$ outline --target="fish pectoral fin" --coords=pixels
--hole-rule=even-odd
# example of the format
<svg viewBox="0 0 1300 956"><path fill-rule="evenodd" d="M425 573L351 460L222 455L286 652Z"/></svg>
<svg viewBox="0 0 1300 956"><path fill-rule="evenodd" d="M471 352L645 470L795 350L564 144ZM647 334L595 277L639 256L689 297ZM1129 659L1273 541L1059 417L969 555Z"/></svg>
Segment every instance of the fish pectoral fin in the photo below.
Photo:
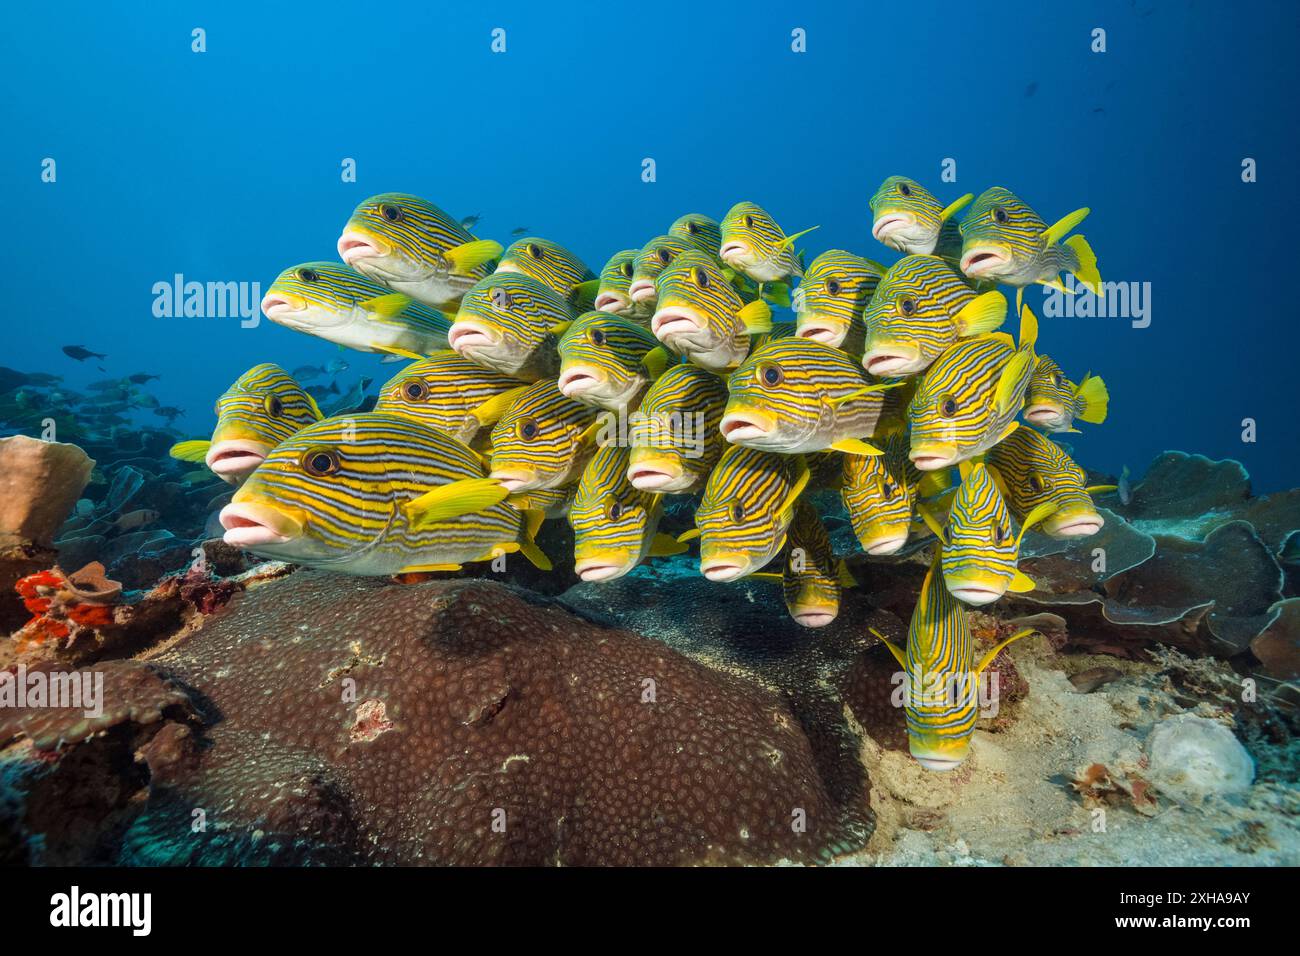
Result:
<svg viewBox="0 0 1300 956"><path fill-rule="evenodd" d="M833 443L830 448L836 451L848 454L864 456L878 456L883 454L882 450L860 439L852 438L846 438Z"/></svg>
<svg viewBox="0 0 1300 956"><path fill-rule="evenodd" d="M1014 593L1026 593L1032 591L1036 588L1035 582L1022 572L1017 569L1014 573L1012 580L1008 586L1008 590Z"/></svg>
<svg viewBox="0 0 1300 956"><path fill-rule="evenodd" d="M999 412L999 417L1011 415L1019 405L1023 405L1024 387L1026 383L1025 374L1034 357L1031 350L1020 350L1010 359L1001 374L995 395L995 405Z"/></svg>
<svg viewBox="0 0 1300 956"><path fill-rule="evenodd" d="M1118 490L1118 485L1107 484L1096 485L1085 487L1084 491L1090 495L1114 492Z"/></svg>
<svg viewBox="0 0 1300 956"><path fill-rule="evenodd" d="M871 633L879 639L881 643L887 647L900 666L906 668L906 660L905 653L895 644L874 628L868 628Z"/></svg>
<svg viewBox="0 0 1300 956"><path fill-rule="evenodd" d="M770 572L757 572L744 576L748 579L776 582L780 582L784 580L784 575L780 573Z"/></svg>
<svg viewBox="0 0 1300 956"><path fill-rule="evenodd" d="M751 335L769 333L772 327L771 316L771 310L766 302L759 298L741 308L736 314L736 318L741 322L747 333Z"/></svg>
<svg viewBox="0 0 1300 956"><path fill-rule="evenodd" d="M663 533L656 533L652 539L648 553L648 557L666 557L684 553L689 550L688 545Z"/></svg>
<svg viewBox="0 0 1300 956"><path fill-rule="evenodd" d="M676 538L677 542L682 543L697 539L701 536L701 531L697 528L693 528L682 533Z"/></svg>
<svg viewBox="0 0 1300 956"><path fill-rule="evenodd" d="M464 515L484 510L505 500L508 495L507 489L496 480L488 478L470 478L447 483L403 504L401 508L412 527L417 528L436 522L448 520Z"/></svg>
<svg viewBox="0 0 1300 956"><path fill-rule="evenodd" d="M575 303L583 312L591 309L599 291L600 279L590 279L577 284L572 291L572 297Z"/></svg>
<svg viewBox="0 0 1300 956"><path fill-rule="evenodd" d="M1066 294L1077 294L1077 290L1066 286L1059 278L1034 280L1039 284L1044 286Z"/></svg>
<svg viewBox="0 0 1300 956"><path fill-rule="evenodd" d="M1025 532L1058 510L1059 504L1048 501L1034 507L1021 523L1021 529L1016 541L1016 547L1018 551Z"/></svg>
<svg viewBox="0 0 1300 956"><path fill-rule="evenodd" d="M646 353L642 359L642 364L647 370L651 377L655 379L659 378L667 368L671 360L671 353L663 346L657 346Z"/></svg>
<svg viewBox="0 0 1300 956"><path fill-rule="evenodd" d="M944 527L939 521L937 516L932 509L925 504L918 502L916 506L917 513L922 519L933 535L942 543L944 536Z"/></svg>
<svg viewBox="0 0 1300 956"><path fill-rule="evenodd" d="M1046 229L1042 234L1047 245L1057 244L1066 235L1081 223L1090 213L1090 207L1083 207L1068 214Z"/></svg>
<svg viewBox="0 0 1300 956"><path fill-rule="evenodd" d="M422 564L403 567L398 573L401 574L431 572L453 572L462 570L462 566L458 564Z"/></svg>
<svg viewBox="0 0 1300 956"><path fill-rule="evenodd" d="M565 320L557 323L549 328L548 331L558 337L562 337L572 325L572 320Z"/></svg>
<svg viewBox="0 0 1300 956"><path fill-rule="evenodd" d="M974 198L974 194L968 193L953 202L943 209L939 215L940 223L945 222L954 215L970 203Z"/></svg>
<svg viewBox="0 0 1300 956"><path fill-rule="evenodd" d="M504 250L500 244L491 240L475 240L446 250L443 255L450 265L453 273L460 275L467 275L480 265L499 257Z"/></svg>
<svg viewBox="0 0 1300 956"><path fill-rule="evenodd" d="M169 450L169 456L178 460L195 463L205 463L207 453L212 443L208 440L186 440L174 444Z"/></svg>
<svg viewBox="0 0 1300 956"><path fill-rule="evenodd" d="M958 334L963 337L969 337L994 331L1005 321L1007 304L1005 297L1000 292L990 291L974 298L959 310L954 317L958 327Z"/></svg>
<svg viewBox="0 0 1300 956"><path fill-rule="evenodd" d="M425 356L394 346L371 343L370 347L375 351L402 358L418 361L422 361Z"/></svg>
<svg viewBox="0 0 1300 956"><path fill-rule="evenodd" d="M810 233L820 228L820 224L808 228L787 237L779 244L779 247L786 248L791 247L795 241L801 237Z"/></svg>
<svg viewBox="0 0 1300 956"><path fill-rule="evenodd" d="M391 293L362 301L358 306L368 312L373 312L391 318L402 314L412 302L411 297L398 293Z"/></svg>
<svg viewBox="0 0 1300 956"><path fill-rule="evenodd" d="M470 415L483 426L492 424L499 420L513 404L530 386L522 385L516 388L509 389L484 402L471 411Z"/></svg>
<svg viewBox="0 0 1300 956"><path fill-rule="evenodd" d="M857 581L848 566L846 561L840 559L836 564L836 575L839 585L844 588L853 588L857 586Z"/></svg>
<svg viewBox="0 0 1300 956"><path fill-rule="evenodd" d="M768 284L765 288L765 297L772 303L780 307L789 308L791 303L790 294L790 287L788 283L780 282L774 282Z"/></svg>
<svg viewBox="0 0 1300 956"><path fill-rule="evenodd" d="M1027 628L996 644L985 655L975 669L975 674L979 675L988 667L1003 649L1013 642L1022 638L1039 632L1032 628Z"/></svg>

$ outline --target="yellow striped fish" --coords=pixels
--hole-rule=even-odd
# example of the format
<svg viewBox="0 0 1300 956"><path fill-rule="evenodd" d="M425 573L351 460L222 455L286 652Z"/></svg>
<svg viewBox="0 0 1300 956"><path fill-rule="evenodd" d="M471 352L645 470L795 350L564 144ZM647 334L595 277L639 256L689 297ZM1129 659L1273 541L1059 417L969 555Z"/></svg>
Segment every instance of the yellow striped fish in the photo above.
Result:
<svg viewBox="0 0 1300 956"><path fill-rule="evenodd" d="M913 375L923 371L941 354L962 339L992 331L1001 325L1006 316L1007 304L1005 297L996 290L977 295L948 264L935 256L909 255L895 263L880 282L863 316L865 331L863 365L871 374L898 376Z"/></svg>
<svg viewBox="0 0 1300 956"><path fill-rule="evenodd" d="M443 350L407 367L383 384L374 411L408 415L467 444L472 444L492 427L510 405L527 387L518 380L471 362L451 350Z"/></svg>
<svg viewBox="0 0 1300 956"><path fill-rule="evenodd" d="M809 265L793 298L792 305L797 315L797 335L840 348L853 355L862 354L865 332L863 314L887 269L878 263L841 250L830 250L821 254Z"/></svg>
<svg viewBox="0 0 1300 956"><path fill-rule="evenodd" d="M907 254L935 254L955 263L960 259L962 241L955 214L970 203L974 197L968 193L944 208L935 196L916 181L902 176L889 176L869 201L873 217L872 236L887 246Z"/></svg>
<svg viewBox="0 0 1300 956"><path fill-rule="evenodd" d="M862 550L871 555L896 554L908 541L916 515L915 507L922 475L908 459L908 437L905 430L895 428L878 440L884 454L875 456L841 455L843 466L841 500Z"/></svg>
<svg viewBox="0 0 1300 956"><path fill-rule="evenodd" d="M215 403L217 423L210 440L194 440L177 443L170 450L171 456L183 461L202 462L216 475L231 484L239 484L262 462L273 448L300 430L320 420L322 416L314 399L287 373L277 365L265 363L253 367L240 376Z"/></svg>
<svg viewBox="0 0 1300 956"><path fill-rule="evenodd" d="M714 371L729 372L741 363L749 353L752 336L772 332L771 308L759 298L746 303L727 280L714 260L699 251L680 252L671 265L660 273L656 282L657 309L651 320L651 331L670 350L686 357L693 363Z"/></svg>
<svg viewBox="0 0 1300 956"><path fill-rule="evenodd" d="M1019 347L1002 332L967 340L949 349L927 370L908 409L911 438L910 458L918 469L928 471L948 467L987 451L1017 428L1016 418L1023 407L1024 394L1036 360L1034 347L1037 336L1037 321L1027 306L1022 311Z"/></svg>
<svg viewBox="0 0 1300 956"><path fill-rule="evenodd" d="M526 382L556 378L559 369L557 341L575 317L567 304L555 291L530 277L514 272L486 277L466 292L448 335L450 347L468 360Z"/></svg>
<svg viewBox="0 0 1300 956"><path fill-rule="evenodd" d="M1080 283L1094 292L1101 292L1101 282L1095 255L1082 235L1066 237L1090 213L1087 207L1076 210L1049 227L1028 205L1004 187L992 187L978 197L959 226L963 240L960 261L961 271L970 278L1004 283L1021 289L1033 282L1065 290L1059 277L1062 272L1072 273Z"/></svg>
<svg viewBox="0 0 1300 956"><path fill-rule="evenodd" d="M599 311L590 311L579 317L562 337L558 346L560 360L559 389L566 396L584 404L617 412L635 410L650 382L664 371L668 358L667 353L651 333L633 321Z"/></svg>
<svg viewBox="0 0 1300 956"><path fill-rule="evenodd" d="M494 427L491 434L491 476L513 493L560 488L577 481L595 449L598 429L597 410L568 398L561 393L553 381L540 381L529 387L511 406Z"/></svg>
<svg viewBox="0 0 1300 956"><path fill-rule="evenodd" d="M595 309L632 318L648 318L651 311L647 308L642 308L639 314L632 301L629 291L632 280L635 259L639 252L636 248L618 251L607 261L600 274L599 284L594 304Z"/></svg>
<svg viewBox="0 0 1300 956"><path fill-rule="evenodd" d="M520 238L506 250L496 268L495 273L515 272L530 276L559 294L576 312L592 308L599 282L589 268L573 253L557 243L536 237Z"/></svg>
<svg viewBox="0 0 1300 956"><path fill-rule="evenodd" d="M731 268L760 283L774 282L803 274L803 268L793 247L794 241L817 227L788 236L767 212L753 202L740 202L731 208L721 223L721 244L718 257Z"/></svg>
<svg viewBox="0 0 1300 956"><path fill-rule="evenodd" d="M942 573L945 585L951 594L968 605L981 606L997 601L1009 590L1019 593L1032 590L1035 583L1017 569L1023 533L1055 509L1050 503L1039 506L1024 519L1018 534L1013 531L1011 514L987 467L981 463L964 462L960 465L961 483L953 498L946 522L942 522L923 504L920 511L940 542Z"/></svg>
<svg viewBox="0 0 1300 956"><path fill-rule="evenodd" d="M629 286L629 294L638 314L653 314L657 306L657 278L680 255L689 250L699 252L695 245L677 236L663 235L653 239L639 251L634 261L632 280ZM716 264L716 256L711 256L712 261Z"/></svg>
<svg viewBox="0 0 1300 956"><path fill-rule="evenodd" d="M690 363L671 367L651 385L632 421L631 446L627 479L639 490L664 494L687 494L701 490L725 446L719 427L728 394L725 379Z"/></svg>
<svg viewBox="0 0 1300 956"><path fill-rule="evenodd" d="M842 587L853 586L854 581L842 562L835 557L829 536L817 511L805 501L796 504L795 516L788 533L788 545L782 572L783 597L791 617L801 626L815 628L827 626L838 617Z"/></svg>
<svg viewBox="0 0 1300 956"><path fill-rule="evenodd" d="M421 304L406 295L392 292L346 265L332 262L308 262L286 269L272 283L261 303L262 312L273 322L359 351L391 353L417 357L446 347L450 322L442 313Z"/></svg>
<svg viewBox="0 0 1300 956"><path fill-rule="evenodd" d="M536 511L542 513L545 518L562 518L567 515L576 491L576 485L570 485L562 488L552 489L538 489L510 494L506 500L511 505L520 511Z"/></svg>
<svg viewBox="0 0 1300 956"><path fill-rule="evenodd" d="M492 262L502 253L502 246L489 240L476 240L459 222L428 201L409 194L389 193L370 197L356 208L337 242L339 255L348 265L386 287L441 310L453 311L468 288L492 271Z"/></svg>
<svg viewBox="0 0 1300 956"><path fill-rule="evenodd" d="M481 457L463 444L405 416L372 412L327 419L306 428L276 447L220 513L226 543L271 558L357 575L384 575L446 569L520 550L533 562L546 570L551 566L532 541L542 515L522 512L505 503L506 488L485 476Z"/></svg>
<svg viewBox="0 0 1300 956"><path fill-rule="evenodd" d="M969 622L969 611L940 584L939 558L937 552L924 581L909 627L905 651L875 632L903 668L906 678L904 700L910 753L926 770L945 771L958 767L967 757L978 714L978 684L982 674L1004 646L1035 631L1025 629L998 643L976 662L975 645Z"/></svg>
<svg viewBox="0 0 1300 956"><path fill-rule="evenodd" d="M793 454L830 450L877 456L880 450L861 440L872 435L884 406L884 391L897 386L873 382L850 356L833 346L805 338L779 339L754 350L728 379L730 398L719 427L728 442L764 451Z"/></svg>
<svg viewBox="0 0 1300 956"><path fill-rule="evenodd" d="M597 450L582 473L569 513L569 520L575 535L575 572L583 581L607 581L623 576L648 557L683 553L687 548L667 535L656 533L664 502L661 496L637 490L626 480L630 448L608 445Z"/></svg>
<svg viewBox="0 0 1300 956"><path fill-rule="evenodd" d="M720 225L716 220L698 213L687 213L673 222L668 231L668 235L680 238L694 246L700 251L717 258L721 243L721 234Z"/></svg>
<svg viewBox="0 0 1300 956"><path fill-rule="evenodd" d="M1100 530L1104 523L1090 495L1114 490L1114 485L1087 486L1085 473L1056 443L1032 429L1020 428L990 450L985 460L1010 510L1022 521L1041 505L1052 505L1054 510L1041 521L1041 528L1047 535L1057 538L1089 536Z"/></svg>
<svg viewBox="0 0 1300 956"><path fill-rule="evenodd" d="M1067 379L1059 365L1048 356L1040 355L1026 393L1024 416L1025 421L1050 433L1078 431L1073 426L1075 419L1099 425L1107 418L1109 396L1105 383L1100 377L1089 374L1077 385Z"/></svg>
<svg viewBox="0 0 1300 956"><path fill-rule="evenodd" d="M779 455L732 445L725 450L709 478L696 514L696 529L679 536L680 541L700 537L700 569L705 578L716 581L732 581L758 571L780 554L786 542L787 531L794 518L795 504L810 479L808 466L800 456Z"/></svg>

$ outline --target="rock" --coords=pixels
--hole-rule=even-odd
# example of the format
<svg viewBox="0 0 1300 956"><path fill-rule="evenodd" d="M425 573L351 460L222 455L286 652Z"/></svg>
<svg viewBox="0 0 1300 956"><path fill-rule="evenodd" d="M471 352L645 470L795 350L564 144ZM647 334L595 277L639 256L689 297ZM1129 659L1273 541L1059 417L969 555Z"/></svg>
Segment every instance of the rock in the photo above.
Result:
<svg viewBox="0 0 1300 956"><path fill-rule="evenodd" d="M0 439L0 547L29 544L48 546L62 523L72 510L88 482L95 463L76 445L42 441L21 435Z"/></svg>
<svg viewBox="0 0 1300 956"><path fill-rule="evenodd" d="M1233 733L1222 723L1192 714L1181 714L1164 719L1154 726L1147 739L1146 748L1150 763L1149 774L1158 789L1176 798L1187 799L1213 794L1237 793L1249 789L1256 771L1252 758Z"/></svg>

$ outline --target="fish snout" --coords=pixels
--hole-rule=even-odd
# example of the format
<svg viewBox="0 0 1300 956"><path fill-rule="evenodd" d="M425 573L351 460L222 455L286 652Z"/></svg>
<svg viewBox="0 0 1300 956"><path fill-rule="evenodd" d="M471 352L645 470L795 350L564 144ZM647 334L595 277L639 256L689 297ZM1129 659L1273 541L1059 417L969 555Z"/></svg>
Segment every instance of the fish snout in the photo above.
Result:
<svg viewBox="0 0 1300 956"><path fill-rule="evenodd" d="M740 408L733 411L728 410L721 419L719 427L723 436L729 443L741 445L771 437L775 427L773 420L768 416L751 409Z"/></svg>
<svg viewBox="0 0 1300 956"><path fill-rule="evenodd" d="M875 219L872 228L872 235L877 241L896 249L900 248L906 235L916 224L914 217L900 213L885 213Z"/></svg>
<svg viewBox="0 0 1300 956"><path fill-rule="evenodd" d="M695 333L703 329L703 324L693 311L675 306L660 308L651 318L651 332L660 340L666 342L671 338Z"/></svg>
<svg viewBox="0 0 1300 956"><path fill-rule="evenodd" d="M1059 405L1051 403L1035 403L1028 406L1023 413L1025 420L1031 424L1050 428L1064 423L1064 409Z"/></svg>
<svg viewBox="0 0 1300 956"><path fill-rule="evenodd" d="M750 253L750 245L744 241L732 239L726 242L720 247L719 256L725 263L734 267L742 263Z"/></svg>
<svg viewBox="0 0 1300 956"><path fill-rule="evenodd" d="M1077 510L1066 513L1056 512L1045 519L1042 526L1045 533L1054 538L1086 537L1097 533L1104 525L1104 520L1098 512L1090 510Z"/></svg>
<svg viewBox="0 0 1300 956"><path fill-rule="evenodd" d="M950 594L965 604L978 607L990 604L1001 598L1006 592L1007 586L1006 582L997 582L983 578L961 577L945 578L945 584Z"/></svg>
<svg viewBox="0 0 1300 956"><path fill-rule="evenodd" d="M657 294L656 287L653 280L643 278L634 280L629 286L628 295L632 302L646 302L654 300Z"/></svg>
<svg viewBox="0 0 1300 956"><path fill-rule="evenodd" d="M709 580L719 582L730 582L738 579L746 574L748 569L747 564L736 563L736 558L711 558L701 560L701 574Z"/></svg>
<svg viewBox="0 0 1300 956"><path fill-rule="evenodd" d="M386 256L391 252L388 245L370 234L352 230L345 230L337 241L337 250L341 259L347 264L353 267L358 260L370 258L380 258Z"/></svg>
<svg viewBox="0 0 1300 956"><path fill-rule="evenodd" d="M574 571L582 581L595 582L612 580L623 576L631 570L631 564L627 561L615 562L608 556L601 556L580 559L575 562Z"/></svg>
<svg viewBox="0 0 1300 956"><path fill-rule="evenodd" d="M491 347L499 341L499 335L485 323L471 319L467 320L456 319L447 334L449 347L465 358L472 358L472 350Z"/></svg>
<svg viewBox="0 0 1300 956"><path fill-rule="evenodd" d="M801 320L798 324L796 336L812 340L838 348L842 343L847 333L847 328L839 323L818 317L805 320Z"/></svg>
<svg viewBox="0 0 1300 956"><path fill-rule="evenodd" d="M237 484L250 474L259 466L269 453L272 446L264 442L241 439L230 439L212 443L205 457L205 465L216 475L229 483Z"/></svg>
<svg viewBox="0 0 1300 956"><path fill-rule="evenodd" d="M580 397L598 388L604 381L604 375L598 370L589 366L575 366L562 371L557 382L557 386L562 394L569 398L580 400Z"/></svg>
<svg viewBox="0 0 1300 956"><path fill-rule="evenodd" d="M684 471L680 463L667 459L652 459L637 461L634 457L625 475L630 483L639 490L651 492L670 490L670 486L681 479Z"/></svg>
<svg viewBox="0 0 1300 956"><path fill-rule="evenodd" d="M808 628L817 628L827 626L835 620L838 614L838 608L820 607L810 607L792 609L792 616L796 623Z"/></svg>
<svg viewBox="0 0 1300 956"><path fill-rule="evenodd" d="M504 468L502 469L492 469L489 474L490 478L497 481L512 494L536 489L541 486L541 480L535 472L520 468Z"/></svg>
<svg viewBox="0 0 1300 956"><path fill-rule="evenodd" d="M951 466L957 462L957 450L954 446L932 443L930 444L914 445L909 451L909 457L918 470L925 471L932 471Z"/></svg>
<svg viewBox="0 0 1300 956"><path fill-rule="evenodd" d="M918 348L896 345L886 345L869 348L863 355L862 366L868 373L878 377L889 377L910 375L924 370L925 364Z"/></svg>
<svg viewBox="0 0 1300 956"><path fill-rule="evenodd" d="M219 514L220 523L225 530L224 542L235 547L248 548L286 543L302 534L302 523L282 510L265 503L245 500L232 502L224 507Z"/></svg>
<svg viewBox="0 0 1300 956"><path fill-rule="evenodd" d="M937 772L945 772L953 770L960 766L963 761L954 757L938 756L921 756L913 754L918 763L926 770Z"/></svg>
<svg viewBox="0 0 1300 956"><path fill-rule="evenodd" d="M860 544L865 553L872 555L887 555L894 554L902 548L908 539L908 535L905 530L897 533L860 540Z"/></svg>
<svg viewBox="0 0 1300 956"><path fill-rule="evenodd" d="M306 304L301 298L287 293L271 290L266 293L261 302L261 311L272 321L281 321L293 314L304 310Z"/></svg>
<svg viewBox="0 0 1300 956"><path fill-rule="evenodd" d="M1009 264L1010 260L1006 253L996 247L980 246L963 252L960 262L961 272L970 277L976 277L988 275L996 275Z"/></svg>
<svg viewBox="0 0 1300 956"><path fill-rule="evenodd" d="M617 314L629 308L631 300L629 295L612 291L602 291L597 296L594 302L594 308L599 311L603 311Z"/></svg>

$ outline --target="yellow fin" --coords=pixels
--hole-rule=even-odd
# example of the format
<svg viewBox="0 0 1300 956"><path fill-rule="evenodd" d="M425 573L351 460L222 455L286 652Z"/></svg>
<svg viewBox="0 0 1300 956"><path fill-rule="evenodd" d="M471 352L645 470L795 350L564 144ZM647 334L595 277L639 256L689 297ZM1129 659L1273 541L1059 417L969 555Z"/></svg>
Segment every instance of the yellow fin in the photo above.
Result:
<svg viewBox="0 0 1300 956"><path fill-rule="evenodd" d="M785 308L789 308L791 304L790 291L790 287L788 283L780 282L773 282L764 286L764 297L776 305Z"/></svg>
<svg viewBox="0 0 1300 956"><path fill-rule="evenodd" d="M652 539L648 556L653 557L665 557L680 554L689 550L688 546L666 534L656 533Z"/></svg>
<svg viewBox="0 0 1300 956"><path fill-rule="evenodd" d="M324 417L314 397L311 396L310 393L304 393L318 421L323 419Z"/></svg>
<svg viewBox="0 0 1300 956"><path fill-rule="evenodd" d="M577 284L572 290L571 297L577 307L582 311L590 310L598 293L600 284L600 279L592 279Z"/></svg>
<svg viewBox="0 0 1300 956"><path fill-rule="evenodd" d="M989 473L1002 496L1005 499L1008 495L1009 490L1005 480L996 467L991 465L986 465Z"/></svg>
<svg viewBox="0 0 1300 956"><path fill-rule="evenodd" d="M840 586L846 588L853 588L857 586L857 581L845 561L841 559L836 564L836 574L837 580Z"/></svg>
<svg viewBox="0 0 1300 956"><path fill-rule="evenodd" d="M974 194L968 193L951 203L940 212L939 217L941 223L946 222L949 218L969 204L974 198Z"/></svg>
<svg viewBox="0 0 1300 956"><path fill-rule="evenodd" d="M1083 207L1068 214L1044 231L1043 236L1047 245L1051 245L1057 243L1084 220L1090 213L1090 207Z"/></svg>
<svg viewBox="0 0 1300 956"><path fill-rule="evenodd" d="M1084 491L1090 495L1100 494L1113 492L1118 490L1118 485L1094 485L1085 487Z"/></svg>
<svg viewBox="0 0 1300 956"><path fill-rule="evenodd" d="M1079 266L1073 273L1078 281L1095 294L1101 295L1102 289L1102 282L1097 265L1096 256L1091 247L1082 235L1072 236L1066 240L1065 245L1074 251L1079 261Z"/></svg>
<svg viewBox="0 0 1300 956"><path fill-rule="evenodd" d="M905 654L899 647L874 628L867 629L880 640L889 650L900 666L906 668L907 664Z"/></svg>
<svg viewBox="0 0 1300 956"><path fill-rule="evenodd" d="M797 239L819 228L820 224L803 230L787 237L779 244L778 248L791 246Z"/></svg>
<svg viewBox="0 0 1300 956"><path fill-rule="evenodd" d="M443 521L486 509L506 499L509 491L497 481L487 478L473 478L449 482L405 503L401 507L412 527L419 528L438 521Z"/></svg>
<svg viewBox="0 0 1300 956"><path fill-rule="evenodd" d="M958 465L958 471L963 483L967 480L971 474L974 466L973 462L969 460L963 460Z"/></svg>
<svg viewBox="0 0 1300 956"><path fill-rule="evenodd" d="M672 354L663 346L658 346L647 352L642 359L642 363L652 378L656 379L661 376L671 362Z"/></svg>
<svg viewBox="0 0 1300 956"><path fill-rule="evenodd" d="M372 298L359 303L360 308L391 318L402 314L412 302L411 297L398 293L392 293Z"/></svg>
<svg viewBox="0 0 1300 956"><path fill-rule="evenodd" d="M183 461L197 463L205 462L207 453L212 443L208 440L186 440L174 444L169 450L170 457Z"/></svg>
<svg viewBox="0 0 1300 956"><path fill-rule="evenodd" d="M952 487L952 481L950 469L940 469L935 471L929 471L924 473L917 485L917 494L922 497L928 497L941 494Z"/></svg>
<svg viewBox="0 0 1300 956"><path fill-rule="evenodd" d="M1005 297L999 292L995 290L977 296L960 309L954 317L960 337L968 337L991 332L1001 326L1006 317L1007 303Z"/></svg>
<svg viewBox="0 0 1300 956"><path fill-rule="evenodd" d="M1036 586L1035 582L1030 578L1017 569L1014 573L1013 579L1008 586L1009 591L1015 593L1026 593L1034 590Z"/></svg>
<svg viewBox="0 0 1300 956"><path fill-rule="evenodd" d="M429 572L440 571L458 571L462 570L462 566L457 564L424 564L420 565L412 565L402 568L398 574Z"/></svg>
<svg viewBox="0 0 1300 956"><path fill-rule="evenodd" d="M1040 633L1030 627L1020 631L995 645L982 659L979 664L975 669L976 676L984 671L992 662L996 657L1000 651L1011 643L1017 640L1030 635Z"/></svg>
<svg viewBox="0 0 1300 956"><path fill-rule="evenodd" d="M927 505L918 502L916 509L919 516L924 520L925 524L941 544L944 540L944 528L939 522L937 517Z"/></svg>
<svg viewBox="0 0 1300 956"><path fill-rule="evenodd" d="M785 579L783 573L767 572L756 572L745 576L746 578L773 582L781 582Z"/></svg>
<svg viewBox="0 0 1300 956"><path fill-rule="evenodd" d="M995 396L995 402L1001 416L1009 415L1016 408L1023 404L1024 373L1034 357L1031 351L1018 351L1008 362L1001 375Z"/></svg>
<svg viewBox="0 0 1300 956"><path fill-rule="evenodd" d="M452 248L443 253L444 258L451 264L451 272L460 275L467 275L477 267L498 257L503 251L503 247L497 242L490 240L475 240Z"/></svg>
<svg viewBox="0 0 1300 956"><path fill-rule="evenodd" d="M846 438L833 443L830 447L833 450L849 454L864 456L878 456L883 454L882 450L864 441L854 438Z"/></svg>
<svg viewBox="0 0 1300 956"><path fill-rule="evenodd" d="M371 347L374 351L390 354L417 361L422 361L424 356L395 346L372 344Z"/></svg>
<svg viewBox="0 0 1300 956"><path fill-rule="evenodd" d="M772 326L771 317L771 310L767 303L760 298L749 303L740 309L736 314L736 318L743 326L748 334L765 334L771 331Z"/></svg>
<svg viewBox="0 0 1300 956"><path fill-rule="evenodd" d="M572 325L572 320L565 320L567 321L562 321L550 327L549 331L558 337L562 337Z"/></svg>
<svg viewBox="0 0 1300 956"><path fill-rule="evenodd" d="M699 538L701 535L701 531L697 528L693 528L682 533L676 538L677 542L682 543Z"/></svg>
<svg viewBox="0 0 1300 956"><path fill-rule="evenodd" d="M1060 504L1048 501L1034 507L1021 523L1021 528L1016 541L1017 552L1026 531L1058 510Z"/></svg>
<svg viewBox="0 0 1300 956"><path fill-rule="evenodd" d="M1039 324L1036 316L1028 306L1024 306L1020 313L1021 320L1020 324L1018 345L1019 349L1028 349L1032 351L1036 346L1039 332Z"/></svg>
<svg viewBox="0 0 1300 956"><path fill-rule="evenodd" d="M540 550L535 541L536 535L545 518L544 512L538 509L527 509L523 512L524 518L524 525L518 546L521 553L537 568L544 571L553 571L553 565L549 558Z"/></svg>
<svg viewBox="0 0 1300 956"><path fill-rule="evenodd" d="M528 390L529 386L523 385L507 390L481 404L472 410L471 414L481 425L486 426L494 423L500 419L523 393Z"/></svg>

